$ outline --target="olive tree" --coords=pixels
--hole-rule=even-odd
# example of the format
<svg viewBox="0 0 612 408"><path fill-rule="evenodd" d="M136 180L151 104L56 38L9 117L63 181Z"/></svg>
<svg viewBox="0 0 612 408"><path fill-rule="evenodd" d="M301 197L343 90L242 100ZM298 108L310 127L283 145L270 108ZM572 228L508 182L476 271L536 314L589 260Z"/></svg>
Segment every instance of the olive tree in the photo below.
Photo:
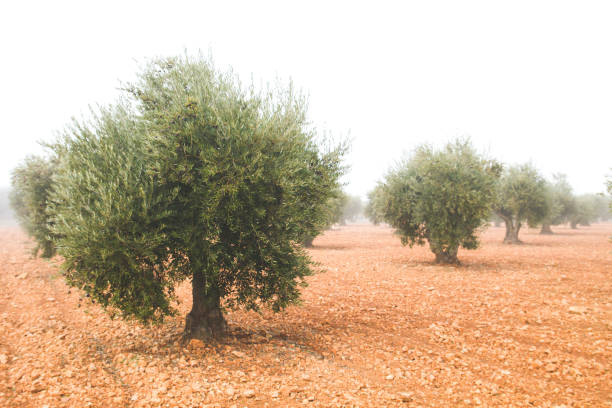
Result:
<svg viewBox="0 0 612 408"><path fill-rule="evenodd" d="M589 226L591 222L602 221L606 221L609 216L608 211L610 199L602 194L583 194L576 197L576 208L569 218L570 225L572 229L577 229L578 225Z"/></svg>
<svg viewBox="0 0 612 408"><path fill-rule="evenodd" d="M343 209L349 197L339 188L333 192L326 202L316 214L316 218L311 218L311 228L307 229L301 241L304 247L309 248L313 247L313 242L316 237L325 231L331 228L336 223L342 222L343 213Z"/></svg>
<svg viewBox="0 0 612 408"><path fill-rule="evenodd" d="M612 176L608 176L606 184L607 184L607 190L608 194L612 196ZM612 198L611 200L609 196L609 208L611 214L612 212Z"/></svg>
<svg viewBox="0 0 612 408"><path fill-rule="evenodd" d="M384 222L385 194L385 184L379 182L373 190L368 193L368 201L366 205L364 210L364 214L369 221L376 225Z"/></svg>
<svg viewBox="0 0 612 408"><path fill-rule="evenodd" d="M360 217L363 213L363 204L361 199L359 196L355 196L347 195L346 201L342 209L342 213L340 223L345 224L349 221L354 221Z"/></svg>
<svg viewBox="0 0 612 408"><path fill-rule="evenodd" d="M159 321L176 311L173 305L175 285L185 280L191 281L193 304L185 322L186 337L206 337L224 334L226 326L223 309L241 306L254 311L266 304L276 311L299 300L299 288L312 270L312 262L300 244L305 236L318 229L318 221L325 216L325 206L338 190L345 144L336 145L318 137L306 120L306 101L290 87L259 92L242 86L233 74L219 72L208 59L183 57L153 60L143 68L135 82L125 85L126 97L122 103L101 110L90 120L73 123L54 147L60 162L52 193L53 229L67 282L80 288L113 313L144 322Z"/></svg>
<svg viewBox="0 0 612 408"><path fill-rule="evenodd" d="M546 182L546 188L547 212L541 222L542 225L540 234L553 234L551 226L563 224L567 223L576 211L576 200L573 194L571 186L567 180L566 174L554 174L552 182Z"/></svg>
<svg viewBox="0 0 612 408"><path fill-rule="evenodd" d="M51 229L52 222L50 209L50 194L52 190L52 179L57 167L57 160L55 156L46 157L38 156L29 156L18 166L13 170L11 180L12 188L9 194L9 201L19 223L26 232L35 239L37 244L32 253L47 258L52 257L56 252L53 236Z"/></svg>
<svg viewBox="0 0 612 408"><path fill-rule="evenodd" d="M479 246L478 231L487 224L491 206L495 197L495 184L502 168L497 162L485 159L476 152L469 142L459 140L447 145L442 150L435 150L429 146L422 146L416 149L411 156L392 169L370 195L370 203L368 212L376 220L382 220L394 227L404 245L424 245L427 241L437 263L458 263L457 253L459 248L474 249Z"/></svg>
<svg viewBox="0 0 612 408"><path fill-rule="evenodd" d="M521 242L518 237L522 225L526 222L530 225L538 225L545 217L548 212L548 206L546 186L546 181L530 163L507 168L500 179L497 188L497 198L493 208L496 214L504 221L506 228L504 243L513 244Z"/></svg>

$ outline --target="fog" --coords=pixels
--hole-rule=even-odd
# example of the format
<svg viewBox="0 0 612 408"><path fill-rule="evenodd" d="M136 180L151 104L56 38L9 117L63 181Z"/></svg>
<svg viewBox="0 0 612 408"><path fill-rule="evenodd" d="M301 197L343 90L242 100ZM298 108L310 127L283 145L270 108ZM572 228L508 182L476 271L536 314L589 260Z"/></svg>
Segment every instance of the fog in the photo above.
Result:
<svg viewBox="0 0 612 408"><path fill-rule="evenodd" d="M318 128L354 140L347 161L351 168L345 179L347 192L364 197L396 159L422 142L439 145L458 136L470 136L476 147L509 164L532 161L546 177L558 171L566 174L576 193L603 192L605 176L612 166L612 74L612 3L605 1L530 1L496 2L485 1L371 2L218 2L53 2L10 2L2 6L0 33L4 60L1 65L0 186L9 186L11 170L27 155L42 152L36 141L48 141L74 117L84 114L90 104L109 103L118 98L120 81L128 81L146 58L185 53L210 52L220 67L230 67L247 83L290 79L309 95L311 122Z"/></svg>

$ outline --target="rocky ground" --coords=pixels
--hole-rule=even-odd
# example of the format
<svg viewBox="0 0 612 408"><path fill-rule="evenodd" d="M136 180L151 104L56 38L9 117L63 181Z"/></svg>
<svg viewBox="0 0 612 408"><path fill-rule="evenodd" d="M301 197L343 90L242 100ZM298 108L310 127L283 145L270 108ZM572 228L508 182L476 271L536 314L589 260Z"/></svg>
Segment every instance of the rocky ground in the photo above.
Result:
<svg viewBox="0 0 612 408"><path fill-rule="evenodd" d="M190 285L179 288L182 314L153 329L115 320L65 285L54 260L49 262L29 257L27 238L16 228L2 228L0 237L0 406L9 407L266 407L307 406L318 407L457 406L550 407L612 407L612 242L612 224L577 229L557 228L554 236L540 236L535 229L520 232L525 245L502 246L503 229L493 227L483 234L483 247L476 251L459 251L462 267L433 266L433 255L425 248L405 249L388 228L359 225L341 227L316 239L311 254L327 272L312 276L303 294L304 303L278 314L229 311L230 335L221 343L209 345L196 341L184 346L180 341L184 315L190 307Z"/></svg>

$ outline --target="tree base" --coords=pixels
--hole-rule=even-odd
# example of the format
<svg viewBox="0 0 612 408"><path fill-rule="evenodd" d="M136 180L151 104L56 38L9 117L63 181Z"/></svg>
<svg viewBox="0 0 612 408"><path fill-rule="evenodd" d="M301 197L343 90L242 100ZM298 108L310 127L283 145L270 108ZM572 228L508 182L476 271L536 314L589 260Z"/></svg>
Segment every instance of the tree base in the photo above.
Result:
<svg viewBox="0 0 612 408"><path fill-rule="evenodd" d="M518 245L523 244L523 242L517 238L505 238L503 242L503 244L514 245Z"/></svg>
<svg viewBox="0 0 612 408"><path fill-rule="evenodd" d="M436 254L435 261L436 264L453 265L459 265L461 264L456 255L444 254L445 253L441 254Z"/></svg>
<svg viewBox="0 0 612 408"><path fill-rule="evenodd" d="M192 339L209 340L223 337L227 332L227 324L225 319L222 314L220 309L216 309L208 312L208 313L196 315L191 312L186 316L184 332L183 336L185 340Z"/></svg>
<svg viewBox="0 0 612 408"><path fill-rule="evenodd" d="M541 235L550 235L554 234L554 233L551 228L550 225L543 225L540 232Z"/></svg>

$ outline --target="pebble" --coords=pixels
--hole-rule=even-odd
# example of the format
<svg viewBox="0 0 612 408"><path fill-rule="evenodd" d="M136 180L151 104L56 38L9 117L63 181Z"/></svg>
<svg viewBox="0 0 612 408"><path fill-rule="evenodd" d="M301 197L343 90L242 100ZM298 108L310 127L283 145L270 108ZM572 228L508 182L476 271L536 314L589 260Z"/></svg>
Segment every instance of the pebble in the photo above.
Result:
<svg viewBox="0 0 612 408"><path fill-rule="evenodd" d="M413 399L414 392L399 392L398 395L400 400L404 402L411 402Z"/></svg>
<svg viewBox="0 0 612 408"><path fill-rule="evenodd" d="M583 306L570 306L568 309L569 313L576 314L586 314L587 312L587 308Z"/></svg>

